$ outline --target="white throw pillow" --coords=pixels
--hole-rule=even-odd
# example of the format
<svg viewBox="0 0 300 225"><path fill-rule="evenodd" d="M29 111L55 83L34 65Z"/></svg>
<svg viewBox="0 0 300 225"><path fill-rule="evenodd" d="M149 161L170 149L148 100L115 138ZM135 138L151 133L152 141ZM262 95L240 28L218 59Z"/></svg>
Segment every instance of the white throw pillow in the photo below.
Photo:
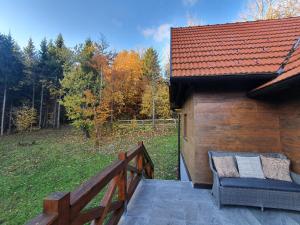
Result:
<svg viewBox="0 0 300 225"><path fill-rule="evenodd" d="M247 178L256 178L265 179L265 177L263 172L261 163L260 158L259 156L255 157L248 157L236 156L236 159L240 176L240 177Z"/></svg>

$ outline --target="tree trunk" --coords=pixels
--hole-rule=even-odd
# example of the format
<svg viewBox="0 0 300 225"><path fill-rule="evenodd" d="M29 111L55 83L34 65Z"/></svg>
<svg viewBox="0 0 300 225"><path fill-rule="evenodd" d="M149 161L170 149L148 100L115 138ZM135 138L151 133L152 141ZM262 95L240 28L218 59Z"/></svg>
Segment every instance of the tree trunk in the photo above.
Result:
<svg viewBox="0 0 300 225"><path fill-rule="evenodd" d="M111 131L113 130L113 126L114 114L114 96L112 97L111 106L111 110L110 121L110 125ZM114 93L115 90L114 85L114 73L112 73L112 92Z"/></svg>
<svg viewBox="0 0 300 225"><path fill-rule="evenodd" d="M83 127L81 129L83 132L86 139L89 139L90 138L90 134L87 128Z"/></svg>
<svg viewBox="0 0 300 225"><path fill-rule="evenodd" d="M4 91L3 100L2 109L1 124L1 130L0 135L3 136L4 132L4 126L5 110L6 105L7 89L7 84L5 83Z"/></svg>
<svg viewBox="0 0 300 225"><path fill-rule="evenodd" d="M41 94L40 104L40 108L39 112L40 110L39 115L39 127L41 130L42 126L42 117L43 107L43 103L44 89L44 85L42 85Z"/></svg>
<svg viewBox="0 0 300 225"><path fill-rule="evenodd" d="M95 146L96 146L98 147L100 142L98 141L100 141L99 134L99 128L98 124L95 123ZM93 117L94 115L94 120L96 120L97 114L96 110L96 106L94 103L93 110L94 114ZM86 137L87 139L87 136Z"/></svg>
<svg viewBox="0 0 300 225"><path fill-rule="evenodd" d="M33 83L32 94L32 107L34 110L35 106L35 83Z"/></svg>
<svg viewBox="0 0 300 225"><path fill-rule="evenodd" d="M113 105L114 105L112 101L111 106L111 110L110 121L112 127L113 121Z"/></svg>
<svg viewBox="0 0 300 225"><path fill-rule="evenodd" d="M10 106L9 120L9 124L8 133L9 135L11 133L12 119L12 103Z"/></svg>
<svg viewBox="0 0 300 225"><path fill-rule="evenodd" d="M59 102L56 104L58 104L57 113L57 129L61 128L60 127L60 118L61 106Z"/></svg>
<svg viewBox="0 0 300 225"><path fill-rule="evenodd" d="M112 100L111 105L110 121L110 131L113 131L113 127L114 113L114 100Z"/></svg>
<svg viewBox="0 0 300 225"><path fill-rule="evenodd" d="M49 107L47 103L47 101L45 105L46 105L46 111L44 116L43 127L49 128L48 127L48 119Z"/></svg>
<svg viewBox="0 0 300 225"><path fill-rule="evenodd" d="M152 126L154 130L155 127L155 95L154 84L152 84Z"/></svg>
<svg viewBox="0 0 300 225"><path fill-rule="evenodd" d="M32 94L32 110L36 109L35 108L34 106L36 105L34 105L35 101L35 84L33 81ZM33 124L31 121L30 132L32 131Z"/></svg>
<svg viewBox="0 0 300 225"><path fill-rule="evenodd" d="M54 104L53 115L53 119L52 117L53 121L53 128L55 128L56 124L56 118L57 104L56 100L55 100Z"/></svg>
<svg viewBox="0 0 300 225"><path fill-rule="evenodd" d="M100 138L101 134L100 133L100 129L98 125L96 125L95 130L95 137L96 135L95 140L95 146L98 147L99 147L100 143ZM86 132L85 136L86 138L90 138L89 132L88 135Z"/></svg>
<svg viewBox="0 0 300 225"><path fill-rule="evenodd" d="M101 102L102 92L103 78L103 72L101 67L100 76L100 85L99 96Z"/></svg>

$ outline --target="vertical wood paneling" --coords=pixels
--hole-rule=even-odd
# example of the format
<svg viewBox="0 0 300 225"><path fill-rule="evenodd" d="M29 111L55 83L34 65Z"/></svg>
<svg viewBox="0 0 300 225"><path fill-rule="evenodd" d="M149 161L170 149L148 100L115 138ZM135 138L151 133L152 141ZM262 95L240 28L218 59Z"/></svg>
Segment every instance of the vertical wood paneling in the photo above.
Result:
<svg viewBox="0 0 300 225"><path fill-rule="evenodd" d="M280 125L280 133L282 148L283 152L291 159L292 163L292 170L296 171L296 172L300 173L300 102L298 101L294 101L283 105L279 113Z"/></svg>
<svg viewBox="0 0 300 225"><path fill-rule="evenodd" d="M188 168L187 168L189 172L192 179L192 180L196 179L194 172L196 170L194 169L195 163L195 148L194 137L195 139L194 130L194 109L193 96L191 96L185 103L181 113L181 119L182 117L181 124L181 146L182 154ZM185 138L184 135L184 124L182 124L186 121L187 122L186 127L187 131L186 132L187 136ZM185 114L186 116L186 120L183 119Z"/></svg>
<svg viewBox="0 0 300 225"><path fill-rule="evenodd" d="M210 150L233 151L272 152L282 152L288 155L292 162L292 167L296 172L300 172L300 104L287 102L283 104L277 104L260 101L248 98L241 92L221 92L217 93L195 93L186 103L183 108L182 112L188 114L188 122L190 125L188 129L189 136L187 140L183 140L182 151L186 161L190 173L194 183L212 183L211 174L208 164L207 152Z"/></svg>

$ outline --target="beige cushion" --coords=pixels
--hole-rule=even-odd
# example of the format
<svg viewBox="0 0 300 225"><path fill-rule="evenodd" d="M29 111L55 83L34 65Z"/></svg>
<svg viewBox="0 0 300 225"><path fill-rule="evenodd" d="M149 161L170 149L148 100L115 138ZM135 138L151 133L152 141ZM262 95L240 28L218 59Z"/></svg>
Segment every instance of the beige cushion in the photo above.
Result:
<svg viewBox="0 0 300 225"><path fill-rule="evenodd" d="M267 157L260 155L264 174L266 178L280 180L292 182L292 180L290 176L290 160L286 159L282 159L276 158Z"/></svg>
<svg viewBox="0 0 300 225"><path fill-rule="evenodd" d="M234 158L230 156L225 156L227 157L213 157L214 164L216 169L219 176L220 177L239 177L239 174L237 170L235 165Z"/></svg>

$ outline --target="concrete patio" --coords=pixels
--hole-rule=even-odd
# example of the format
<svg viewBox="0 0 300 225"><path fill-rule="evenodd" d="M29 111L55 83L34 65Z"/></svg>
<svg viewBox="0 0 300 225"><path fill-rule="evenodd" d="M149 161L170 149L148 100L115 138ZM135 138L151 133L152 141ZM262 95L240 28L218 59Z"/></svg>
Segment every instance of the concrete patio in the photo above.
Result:
<svg viewBox="0 0 300 225"><path fill-rule="evenodd" d="M300 225L300 212L266 209L263 213L259 208L245 207L225 206L219 210L215 204L214 199L209 190L203 189L194 189L189 182L157 180L142 180L137 189L133 197L128 205L127 212L120 220L119 225Z"/></svg>

